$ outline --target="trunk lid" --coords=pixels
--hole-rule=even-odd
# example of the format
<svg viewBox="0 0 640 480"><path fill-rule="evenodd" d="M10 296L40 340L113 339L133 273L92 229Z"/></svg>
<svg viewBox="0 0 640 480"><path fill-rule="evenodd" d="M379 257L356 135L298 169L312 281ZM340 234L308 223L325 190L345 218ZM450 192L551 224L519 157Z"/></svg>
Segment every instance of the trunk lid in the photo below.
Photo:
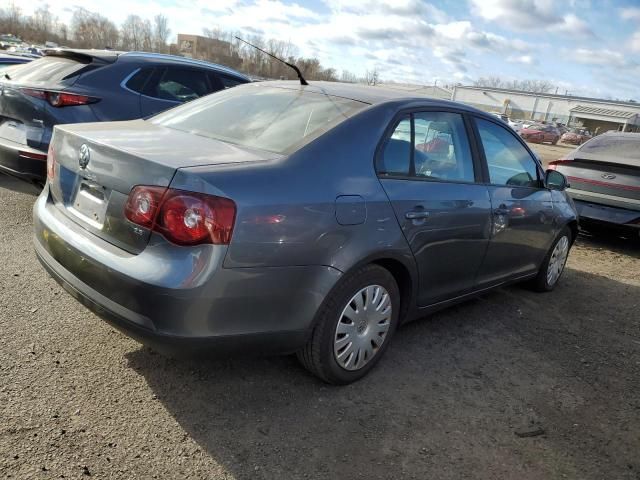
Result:
<svg viewBox="0 0 640 480"><path fill-rule="evenodd" d="M132 253L138 253L144 249L150 237L150 231L128 221L124 215L124 207L129 193L135 185L148 185L168 187L177 169L188 167L230 163L240 164L267 160L282 156L273 153L239 147L231 144L156 125L143 120L124 122L93 123L56 126L52 146L57 165L56 177L50 184L51 194L56 205L70 218L92 233L117 246Z"/></svg>
<svg viewBox="0 0 640 480"><path fill-rule="evenodd" d="M618 163L613 163L581 158L578 158L558 164L558 170L568 178L572 191L588 192L598 194L594 196L594 202L619 206L619 199L628 199L640 201L640 166L634 164L629 161ZM637 202L630 202L629 208L634 208L632 204L636 204L635 209L640 208ZM606 200L610 195L618 198L611 201Z"/></svg>

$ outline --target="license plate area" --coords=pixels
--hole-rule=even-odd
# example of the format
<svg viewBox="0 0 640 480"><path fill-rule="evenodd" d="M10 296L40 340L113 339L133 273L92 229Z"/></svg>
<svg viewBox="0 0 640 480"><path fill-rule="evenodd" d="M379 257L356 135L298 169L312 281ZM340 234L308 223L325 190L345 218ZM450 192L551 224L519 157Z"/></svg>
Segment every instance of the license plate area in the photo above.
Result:
<svg viewBox="0 0 640 480"><path fill-rule="evenodd" d="M84 179L79 182L73 201L67 209L72 213L97 229L102 229L105 221L106 213L109 200L109 190L99 185Z"/></svg>

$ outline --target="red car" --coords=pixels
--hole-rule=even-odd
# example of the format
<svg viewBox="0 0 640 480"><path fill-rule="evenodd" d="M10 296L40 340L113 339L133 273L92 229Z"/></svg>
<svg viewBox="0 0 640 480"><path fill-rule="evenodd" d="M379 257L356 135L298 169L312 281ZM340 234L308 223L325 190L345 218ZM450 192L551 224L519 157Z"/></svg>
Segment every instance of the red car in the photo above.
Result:
<svg viewBox="0 0 640 480"><path fill-rule="evenodd" d="M574 128L569 131L563 134L561 138L561 142L576 145L580 145L588 140L592 138L592 137L589 131L583 128Z"/></svg>
<svg viewBox="0 0 640 480"><path fill-rule="evenodd" d="M534 124L525 129L522 129L519 133L522 138L528 142L535 143L543 143L548 142L554 145L559 141L561 136L559 131L557 128L550 125Z"/></svg>

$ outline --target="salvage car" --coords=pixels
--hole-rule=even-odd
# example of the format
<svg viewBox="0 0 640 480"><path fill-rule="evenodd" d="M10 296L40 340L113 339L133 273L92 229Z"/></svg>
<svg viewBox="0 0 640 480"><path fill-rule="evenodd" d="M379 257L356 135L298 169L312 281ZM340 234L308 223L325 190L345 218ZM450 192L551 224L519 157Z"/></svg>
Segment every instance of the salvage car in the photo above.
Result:
<svg viewBox="0 0 640 480"><path fill-rule="evenodd" d="M519 135L528 142L535 143L550 143L554 145L560 140L561 135L557 128L550 125L538 124L534 124L520 130Z"/></svg>
<svg viewBox="0 0 640 480"><path fill-rule="evenodd" d="M576 145L580 145L593 137L587 129L583 128L572 128L567 132L562 135L560 141L564 143Z"/></svg>
<svg viewBox="0 0 640 480"><path fill-rule="evenodd" d="M35 250L44 267L75 297L125 333L163 353L296 353L305 367L327 382L343 384L359 379L371 369L386 350L398 325L502 285L527 280L537 291L550 291L557 285L577 230L576 210L564 191L566 180L558 171L545 172L528 146L501 120L471 107L382 88L325 82L307 85L284 81L253 83L222 91L145 120L56 126L48 152L48 181L34 207Z"/></svg>
<svg viewBox="0 0 640 480"><path fill-rule="evenodd" d="M567 191L576 204L581 226L590 227L603 226L630 233L636 238L640 232L640 133L608 132L591 139L559 160L550 162L549 167L566 175L571 185Z"/></svg>
<svg viewBox="0 0 640 480"><path fill-rule="evenodd" d="M35 183L45 183L47 151L54 125L60 124L135 119L149 116L216 91L250 81L246 76L223 66L176 56L135 52L126 53L108 50L79 50L57 49L45 51L45 57L12 69L10 73L0 76L0 136L0 172L4 172Z"/></svg>

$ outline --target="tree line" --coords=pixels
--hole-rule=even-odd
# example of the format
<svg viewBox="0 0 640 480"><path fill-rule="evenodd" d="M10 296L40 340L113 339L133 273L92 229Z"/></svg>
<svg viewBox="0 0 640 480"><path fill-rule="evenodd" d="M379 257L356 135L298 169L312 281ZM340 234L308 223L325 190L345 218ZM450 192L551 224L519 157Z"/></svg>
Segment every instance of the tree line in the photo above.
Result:
<svg viewBox="0 0 640 480"><path fill-rule="evenodd" d="M11 2L8 7L0 8L0 33L12 34L26 41L38 44L54 42L61 46L77 48L105 48L128 51L143 51L180 54L180 45L169 45L170 30L167 17L158 13L152 20L144 19L137 15L129 15L120 26L101 14L81 7L75 7L69 26L51 12L48 5L42 5L31 15L25 15L18 4ZM198 48L198 58L224 64L253 76L267 78L297 78L291 69L285 65L252 48L236 39L242 33L226 31L217 28L205 29L202 34L211 41ZM372 75L368 71L366 77L361 79L346 70L339 75L335 69L323 67L317 58L299 56L297 48L289 42L264 38L258 35L252 35L247 40L274 55L298 66L305 77L311 80L346 81L365 81L372 76L378 81L378 74Z"/></svg>

